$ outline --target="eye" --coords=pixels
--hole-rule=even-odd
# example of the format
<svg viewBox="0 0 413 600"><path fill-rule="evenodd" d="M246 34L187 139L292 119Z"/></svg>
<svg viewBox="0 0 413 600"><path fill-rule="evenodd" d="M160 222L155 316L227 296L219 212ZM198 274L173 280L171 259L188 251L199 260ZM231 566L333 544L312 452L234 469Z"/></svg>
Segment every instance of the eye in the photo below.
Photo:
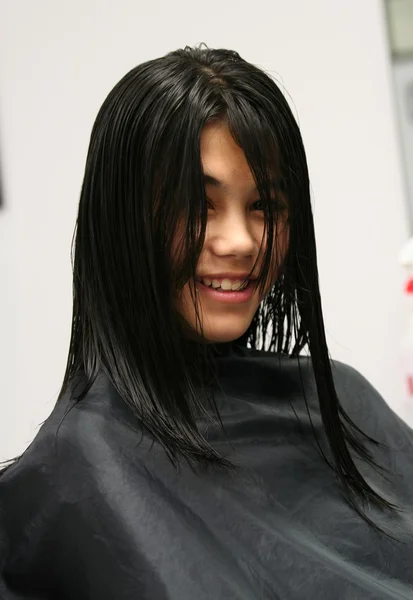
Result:
<svg viewBox="0 0 413 600"><path fill-rule="evenodd" d="M264 205L262 201L261 200L257 200L251 205L251 209L257 211L263 211L264 209Z"/></svg>
<svg viewBox="0 0 413 600"><path fill-rule="evenodd" d="M286 211L287 207L283 201L278 198L274 198L272 199L273 211L276 212L281 212ZM264 202L261 200L257 200L251 205L251 209L255 211L264 211Z"/></svg>

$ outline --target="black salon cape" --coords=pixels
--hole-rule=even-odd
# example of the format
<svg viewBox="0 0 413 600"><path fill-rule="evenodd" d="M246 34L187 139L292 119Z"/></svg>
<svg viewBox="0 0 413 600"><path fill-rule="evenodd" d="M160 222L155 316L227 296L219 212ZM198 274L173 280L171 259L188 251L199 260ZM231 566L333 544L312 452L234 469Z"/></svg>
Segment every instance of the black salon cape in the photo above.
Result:
<svg viewBox="0 0 413 600"><path fill-rule="evenodd" d="M145 434L141 443L137 422L102 372L84 400L75 405L68 392L57 405L22 458L0 477L0 600L341 600L413 599L413 431L399 419L370 384L357 371L334 360L333 372L338 394L349 415L364 430L391 448L375 451L375 457L392 472L389 482L360 462L359 467L376 490L405 507L400 517L389 516L372 507L367 514L402 541L393 541L372 529L343 499L333 473L317 451L302 393L302 379L316 430L326 453L311 362L308 357L296 358L233 347L218 358L222 390L215 396L231 446L220 429L199 418L198 426L215 448L246 469L234 477L222 472L197 475L185 464L178 474L160 445ZM73 407L56 433L63 414L72 403Z"/></svg>

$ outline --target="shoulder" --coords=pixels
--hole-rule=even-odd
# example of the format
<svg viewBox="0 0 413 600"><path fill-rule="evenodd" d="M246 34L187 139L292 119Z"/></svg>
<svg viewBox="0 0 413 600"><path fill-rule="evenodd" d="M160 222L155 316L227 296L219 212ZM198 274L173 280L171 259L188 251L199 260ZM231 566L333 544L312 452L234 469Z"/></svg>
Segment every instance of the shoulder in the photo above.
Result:
<svg viewBox="0 0 413 600"><path fill-rule="evenodd" d="M362 428L365 433L382 444L389 445L392 449L413 454L413 431L396 413L369 380L357 369L340 361L332 360L331 364L334 381L339 400L347 415L358 425Z"/></svg>
<svg viewBox="0 0 413 600"><path fill-rule="evenodd" d="M50 415L42 425L35 438L18 460L4 472L0 478L0 485L5 486L24 477L36 477L39 481L46 478L53 482L54 487L61 483L63 478L70 475L79 480L90 470L92 465L105 464L105 457L115 450L117 444L126 446L136 438L136 433L142 431L138 420L126 406L105 375L101 371L82 400L77 400L85 382L79 377L70 383L68 388L56 404Z"/></svg>
<svg viewBox="0 0 413 600"><path fill-rule="evenodd" d="M111 506L118 505L120 491L128 479L126 471L136 484L135 493L145 488L146 467L144 463L143 449L150 444L146 439L139 450L138 427L131 412L114 393L105 377L99 377L84 399L77 403L69 389L61 398L31 444L19 459L0 475L0 597L3 572L13 569L25 575L33 569L49 578L51 560L64 569L64 555L78 548L80 536L94 537L94 532L102 530L110 523Z"/></svg>
<svg viewBox="0 0 413 600"><path fill-rule="evenodd" d="M72 384L58 401L49 417L43 424L33 441L17 461L0 474L0 519L2 528L9 529L9 523L29 524L35 515L50 522L65 510L72 514L77 511L88 510L98 497L103 498L104 484L110 485L117 467L127 455L134 458L138 477L143 451L150 443L145 438L140 449L138 445L140 428L139 423L117 394L104 375L99 375L84 398L77 403Z"/></svg>
<svg viewBox="0 0 413 600"><path fill-rule="evenodd" d="M330 359L331 370L335 389L341 406L350 419L366 433L378 441L401 451L413 453L413 431L394 411L368 379L357 369L338 360ZM311 409L317 411L319 406L317 389L311 357L304 355L292 357L286 354L277 353L246 348L236 348L236 355L246 363L259 363L263 370L275 372L279 379L287 378L294 383L290 387L295 390L295 394L304 394Z"/></svg>

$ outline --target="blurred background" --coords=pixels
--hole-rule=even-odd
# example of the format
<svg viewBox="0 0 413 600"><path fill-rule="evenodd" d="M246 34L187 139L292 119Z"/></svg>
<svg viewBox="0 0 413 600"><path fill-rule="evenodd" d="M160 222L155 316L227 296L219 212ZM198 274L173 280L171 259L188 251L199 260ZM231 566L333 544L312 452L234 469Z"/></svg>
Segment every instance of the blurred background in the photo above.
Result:
<svg viewBox="0 0 413 600"><path fill-rule="evenodd" d="M71 274L70 249L90 132L99 107L112 87L131 67L177 48L204 42L210 47L230 47L271 74L285 92L301 128L309 163L318 248L320 280L330 355L359 369L397 412L406 393L399 351L409 315L403 290L407 275L397 259L413 229L413 0L311 0L211 0L207 3L130 0L1 0L0 9L0 146L2 206L0 213L0 461L23 452L53 408L65 371L71 323Z"/></svg>

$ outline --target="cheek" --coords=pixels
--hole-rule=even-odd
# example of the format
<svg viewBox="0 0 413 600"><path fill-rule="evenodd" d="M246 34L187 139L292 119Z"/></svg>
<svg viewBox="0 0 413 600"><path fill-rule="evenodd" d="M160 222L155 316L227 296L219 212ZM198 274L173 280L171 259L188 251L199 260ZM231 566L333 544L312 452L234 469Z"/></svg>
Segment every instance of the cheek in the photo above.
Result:
<svg viewBox="0 0 413 600"><path fill-rule="evenodd" d="M288 248L289 244L289 235L290 233L288 223L284 219L275 225L274 224L273 235L273 249L272 253L274 258L279 257L282 259L286 252ZM258 244L262 239L262 254L264 254L266 250L267 246L267 236L265 232L264 226L263 224L257 232L256 239L258 240Z"/></svg>
<svg viewBox="0 0 413 600"><path fill-rule="evenodd" d="M268 287L272 287L276 281L285 258L289 247L290 232L287 223L283 223L278 226L278 232L275 228L274 233L273 248L270 268L268 278ZM260 263L262 264L266 248L266 242L264 242Z"/></svg>
<svg viewBox="0 0 413 600"><path fill-rule="evenodd" d="M288 250L289 244L289 228L287 224L283 222L279 228L278 234L275 238L274 251L274 260L276 265L277 271L284 261L286 255Z"/></svg>

